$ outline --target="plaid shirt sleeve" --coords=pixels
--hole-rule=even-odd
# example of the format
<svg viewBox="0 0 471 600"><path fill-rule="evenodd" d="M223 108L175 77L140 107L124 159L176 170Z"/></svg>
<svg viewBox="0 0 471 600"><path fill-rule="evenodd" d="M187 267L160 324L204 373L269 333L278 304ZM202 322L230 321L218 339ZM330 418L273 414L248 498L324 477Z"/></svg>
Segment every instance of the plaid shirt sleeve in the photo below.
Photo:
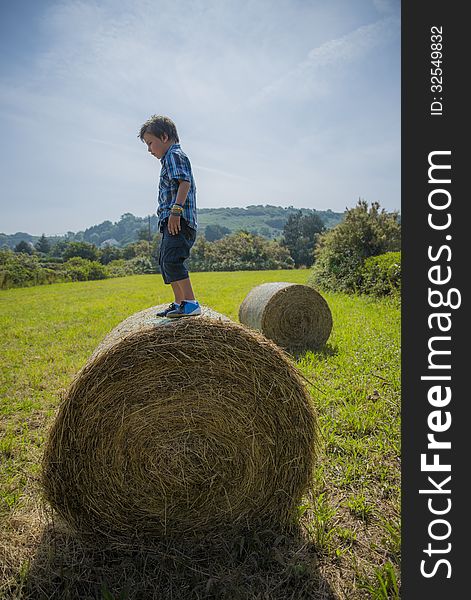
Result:
<svg viewBox="0 0 471 600"><path fill-rule="evenodd" d="M168 168L168 175L171 180L184 180L190 182L192 181L191 172L191 168L190 163L188 158L178 153L173 152L169 155L167 164Z"/></svg>

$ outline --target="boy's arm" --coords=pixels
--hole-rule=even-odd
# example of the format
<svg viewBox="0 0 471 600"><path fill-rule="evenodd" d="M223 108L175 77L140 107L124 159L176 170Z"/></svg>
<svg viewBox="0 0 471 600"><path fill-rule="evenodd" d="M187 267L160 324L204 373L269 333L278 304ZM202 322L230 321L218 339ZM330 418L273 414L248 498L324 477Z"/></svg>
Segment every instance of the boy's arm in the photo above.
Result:
<svg viewBox="0 0 471 600"><path fill-rule="evenodd" d="M175 204L182 206L184 205L191 185L189 181L183 180L179 180L179 185L175 201ZM178 216L171 214L168 221L168 230L171 235L176 235L181 229L180 216Z"/></svg>
<svg viewBox="0 0 471 600"><path fill-rule="evenodd" d="M184 180L180 180L175 202L175 203L180 205L182 206L184 205L191 185L189 181Z"/></svg>

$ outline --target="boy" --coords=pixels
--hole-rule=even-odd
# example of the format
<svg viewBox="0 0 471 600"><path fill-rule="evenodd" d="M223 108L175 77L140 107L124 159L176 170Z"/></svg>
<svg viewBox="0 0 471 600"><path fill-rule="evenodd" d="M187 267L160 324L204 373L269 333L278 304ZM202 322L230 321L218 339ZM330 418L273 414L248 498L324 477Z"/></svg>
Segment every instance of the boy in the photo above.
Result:
<svg viewBox="0 0 471 600"><path fill-rule="evenodd" d="M172 286L175 299L167 308L156 314L163 317L176 318L201 314L201 308L194 295L188 272L184 264L196 239L197 220L196 209L196 188L189 159L180 147L178 134L174 123L169 117L154 115L143 124L138 137L147 144L148 151L161 161L161 166L157 214L159 219L159 228L162 233L159 257L159 263L164 282Z"/></svg>

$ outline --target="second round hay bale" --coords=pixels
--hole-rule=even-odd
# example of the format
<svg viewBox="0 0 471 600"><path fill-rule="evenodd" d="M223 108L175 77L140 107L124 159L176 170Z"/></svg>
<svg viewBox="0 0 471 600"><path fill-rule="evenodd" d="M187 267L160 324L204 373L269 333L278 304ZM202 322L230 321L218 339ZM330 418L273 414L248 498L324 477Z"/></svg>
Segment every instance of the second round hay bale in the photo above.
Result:
<svg viewBox="0 0 471 600"><path fill-rule="evenodd" d="M273 340L281 347L291 351L321 348L329 338L333 324L332 315L327 302L316 290L309 286L284 282L273 282L259 285L253 288L245 297L239 308L239 321L243 324L260 331L267 337Z"/></svg>
<svg viewBox="0 0 471 600"><path fill-rule="evenodd" d="M137 313L121 323L106 337L77 376L64 398L48 439L43 459L42 481L45 497L60 516L77 532L111 537L134 536L160 536L221 530L230 525L270 522L285 526L291 523L298 503L310 484L314 462L317 431L316 418L311 399L295 367L277 346L262 336L204 307L202 316L175 320L156 317L160 305Z"/></svg>

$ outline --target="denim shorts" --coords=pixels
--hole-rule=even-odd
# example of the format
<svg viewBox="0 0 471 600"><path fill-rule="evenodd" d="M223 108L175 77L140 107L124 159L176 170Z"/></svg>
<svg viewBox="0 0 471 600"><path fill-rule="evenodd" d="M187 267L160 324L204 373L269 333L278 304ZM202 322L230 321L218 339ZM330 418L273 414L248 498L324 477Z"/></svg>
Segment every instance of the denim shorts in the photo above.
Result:
<svg viewBox="0 0 471 600"><path fill-rule="evenodd" d="M190 227L184 219L180 217L181 228L180 232L174 236L170 234L167 226L168 222L167 218L163 221L160 227L162 234L159 255L159 263L163 279L166 284L188 278L189 274L183 262L189 257L190 251L196 239L196 230Z"/></svg>

